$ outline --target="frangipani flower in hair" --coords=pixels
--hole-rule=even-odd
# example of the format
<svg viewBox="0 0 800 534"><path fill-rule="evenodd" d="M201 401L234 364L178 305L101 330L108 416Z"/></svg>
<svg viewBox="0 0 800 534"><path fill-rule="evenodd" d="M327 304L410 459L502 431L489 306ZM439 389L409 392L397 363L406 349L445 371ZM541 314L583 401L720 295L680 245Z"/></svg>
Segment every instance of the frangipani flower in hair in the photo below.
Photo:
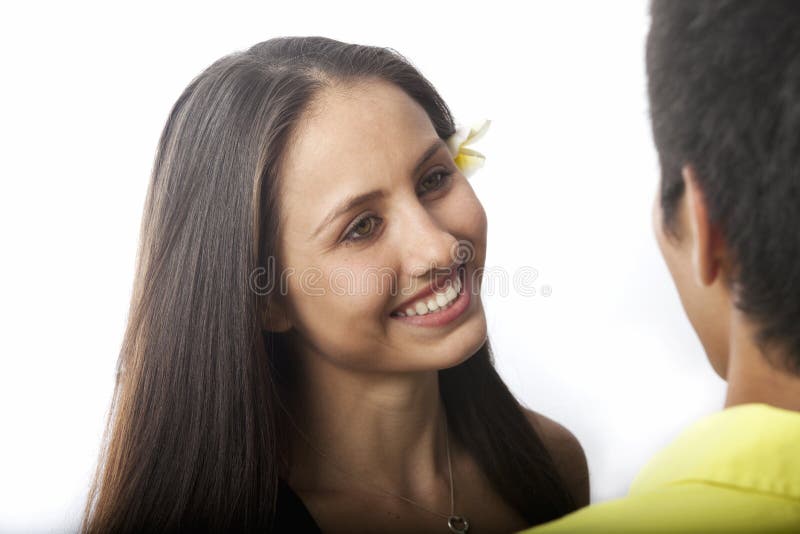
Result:
<svg viewBox="0 0 800 534"><path fill-rule="evenodd" d="M485 161L485 156L475 150L467 147L471 144L479 140L486 132L491 122L490 120L483 120L483 121L471 127L458 127L453 135L447 140L447 144L457 166L466 177L469 177L482 167Z"/></svg>

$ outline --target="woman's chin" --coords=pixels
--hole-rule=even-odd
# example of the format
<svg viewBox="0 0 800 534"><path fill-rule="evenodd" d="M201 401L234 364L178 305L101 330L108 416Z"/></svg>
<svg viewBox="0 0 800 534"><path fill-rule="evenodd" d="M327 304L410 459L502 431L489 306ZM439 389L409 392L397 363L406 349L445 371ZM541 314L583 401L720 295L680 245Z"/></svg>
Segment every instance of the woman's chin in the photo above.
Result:
<svg viewBox="0 0 800 534"><path fill-rule="evenodd" d="M454 332L451 339L444 340L440 346L431 350L423 351L422 356L429 359L429 365L436 369L441 370L457 366L472 357L487 342L487 325L485 316L481 305L472 318L463 325L459 332ZM430 356L434 352L438 355L434 361L430 361Z"/></svg>

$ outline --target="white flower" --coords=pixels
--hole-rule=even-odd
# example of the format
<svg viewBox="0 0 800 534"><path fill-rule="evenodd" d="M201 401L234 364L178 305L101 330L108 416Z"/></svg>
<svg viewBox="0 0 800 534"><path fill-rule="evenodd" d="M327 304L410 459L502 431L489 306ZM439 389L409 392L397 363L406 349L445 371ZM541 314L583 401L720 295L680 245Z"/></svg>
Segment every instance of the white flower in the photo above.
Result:
<svg viewBox="0 0 800 534"><path fill-rule="evenodd" d="M485 120L472 127L458 127L453 135L447 140L447 144L457 166L466 177L469 177L482 167L485 161L485 156L467 146L479 140L486 132L491 122L490 120Z"/></svg>

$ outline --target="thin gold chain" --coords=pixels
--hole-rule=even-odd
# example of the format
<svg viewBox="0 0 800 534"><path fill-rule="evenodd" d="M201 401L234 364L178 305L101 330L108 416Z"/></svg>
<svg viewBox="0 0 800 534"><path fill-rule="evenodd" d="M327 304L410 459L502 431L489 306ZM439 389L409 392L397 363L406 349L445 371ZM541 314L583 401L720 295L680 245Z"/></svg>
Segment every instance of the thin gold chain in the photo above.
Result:
<svg viewBox="0 0 800 534"><path fill-rule="evenodd" d="M449 520L454 514L454 481L449 442L449 434L446 414L444 420L446 449L450 487L450 507L451 511L450 515L443 514L428 508L407 497L392 492L379 487L371 483L365 483L376 491L402 500L436 516ZM351 479L357 478L353 474L343 469L328 455L319 450L299 427L294 421L290 414L286 412L289 420L298 433L312 450L318 455L330 463L330 465ZM364 484L363 480L359 479L360 483Z"/></svg>

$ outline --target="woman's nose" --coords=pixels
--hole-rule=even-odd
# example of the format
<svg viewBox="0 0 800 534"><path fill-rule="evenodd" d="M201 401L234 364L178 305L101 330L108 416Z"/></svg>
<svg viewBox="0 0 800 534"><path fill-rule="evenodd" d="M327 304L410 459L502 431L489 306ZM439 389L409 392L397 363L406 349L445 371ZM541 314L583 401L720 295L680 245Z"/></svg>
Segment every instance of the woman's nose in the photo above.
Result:
<svg viewBox="0 0 800 534"><path fill-rule="evenodd" d="M445 228L425 210L419 210L416 214L414 224L405 225L409 230L405 240L404 271L412 278L419 277L431 272L435 273L455 269L460 262L459 240Z"/></svg>

